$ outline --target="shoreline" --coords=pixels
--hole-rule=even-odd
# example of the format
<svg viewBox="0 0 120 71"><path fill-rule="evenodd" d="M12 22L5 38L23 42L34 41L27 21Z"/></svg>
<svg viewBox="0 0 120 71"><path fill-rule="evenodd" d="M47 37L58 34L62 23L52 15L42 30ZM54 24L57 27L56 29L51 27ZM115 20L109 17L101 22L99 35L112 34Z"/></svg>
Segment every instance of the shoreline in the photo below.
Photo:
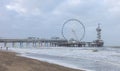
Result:
<svg viewBox="0 0 120 71"><path fill-rule="evenodd" d="M46 62L31 58L24 57L22 56L18 56L17 53L9 51L1 50L0 51L0 71L84 71L82 70L74 69L58 65Z"/></svg>
<svg viewBox="0 0 120 71"><path fill-rule="evenodd" d="M92 71L90 70L89 70L81 68L76 67L72 65L69 65L64 63L56 62L57 61L53 62L53 60L50 60L42 58L33 57L24 55L19 55L21 56L29 58L38 60L43 62L47 62L48 63L57 65L61 66L72 69L85 71Z"/></svg>

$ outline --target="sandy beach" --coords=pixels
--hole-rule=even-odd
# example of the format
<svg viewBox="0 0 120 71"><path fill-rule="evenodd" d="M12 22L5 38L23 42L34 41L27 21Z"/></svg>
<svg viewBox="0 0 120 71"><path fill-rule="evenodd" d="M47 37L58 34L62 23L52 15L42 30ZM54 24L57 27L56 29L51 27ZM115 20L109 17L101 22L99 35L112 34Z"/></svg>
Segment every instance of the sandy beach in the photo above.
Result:
<svg viewBox="0 0 120 71"><path fill-rule="evenodd" d="M0 71L83 71L81 70L77 70L69 68L68 68L61 66L53 64L47 63L48 62L43 62L38 60L27 58L15 55L17 54L13 52L1 51L0 52Z"/></svg>

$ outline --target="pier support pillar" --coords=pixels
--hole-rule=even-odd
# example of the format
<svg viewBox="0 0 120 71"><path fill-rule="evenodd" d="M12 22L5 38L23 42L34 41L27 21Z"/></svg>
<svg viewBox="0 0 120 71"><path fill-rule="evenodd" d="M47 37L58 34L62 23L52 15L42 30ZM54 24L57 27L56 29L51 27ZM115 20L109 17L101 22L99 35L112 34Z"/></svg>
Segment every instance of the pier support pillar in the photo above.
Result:
<svg viewBox="0 0 120 71"><path fill-rule="evenodd" d="M36 47L36 42L33 42L33 47Z"/></svg>
<svg viewBox="0 0 120 71"><path fill-rule="evenodd" d="M39 47L43 46L42 45L42 42L39 42Z"/></svg>
<svg viewBox="0 0 120 71"><path fill-rule="evenodd" d="M4 45L5 48L7 46L7 42L5 42Z"/></svg>
<svg viewBox="0 0 120 71"><path fill-rule="evenodd" d="M34 44L34 47L37 47L36 41Z"/></svg>
<svg viewBox="0 0 120 71"><path fill-rule="evenodd" d="M15 42L12 42L12 47L15 47Z"/></svg>
<svg viewBox="0 0 120 71"><path fill-rule="evenodd" d="M20 47L23 47L23 42L20 42Z"/></svg>
<svg viewBox="0 0 120 71"><path fill-rule="evenodd" d="M34 41L32 44L33 48L34 46Z"/></svg>
<svg viewBox="0 0 120 71"><path fill-rule="evenodd" d="M49 45L51 48L52 44L52 43L50 43Z"/></svg>

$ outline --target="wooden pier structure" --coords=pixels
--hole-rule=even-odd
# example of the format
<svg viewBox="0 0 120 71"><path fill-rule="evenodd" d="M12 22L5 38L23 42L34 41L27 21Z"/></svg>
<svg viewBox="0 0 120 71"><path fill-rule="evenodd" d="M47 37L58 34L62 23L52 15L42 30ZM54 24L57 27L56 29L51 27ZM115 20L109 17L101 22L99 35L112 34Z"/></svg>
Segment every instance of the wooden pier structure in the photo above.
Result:
<svg viewBox="0 0 120 71"><path fill-rule="evenodd" d="M2 44L1 48L2 47L8 47L8 44L12 46L10 47L16 47L16 45L17 43L17 47L98 47L98 44L95 42L68 42L67 40L61 39L55 39L57 40L53 39L0 39L0 44Z"/></svg>

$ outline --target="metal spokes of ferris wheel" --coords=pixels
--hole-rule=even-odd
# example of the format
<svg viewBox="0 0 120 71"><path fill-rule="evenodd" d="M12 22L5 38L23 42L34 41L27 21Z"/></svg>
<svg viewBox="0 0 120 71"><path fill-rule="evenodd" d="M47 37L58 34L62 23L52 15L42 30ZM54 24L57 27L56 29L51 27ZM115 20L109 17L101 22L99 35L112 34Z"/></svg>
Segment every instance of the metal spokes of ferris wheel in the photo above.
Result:
<svg viewBox="0 0 120 71"><path fill-rule="evenodd" d="M72 41L73 43L73 41L77 42L81 42L85 36L85 27L82 22L77 19L70 19L66 21L65 21L62 27L62 29L61 33L64 39L68 41Z"/></svg>

